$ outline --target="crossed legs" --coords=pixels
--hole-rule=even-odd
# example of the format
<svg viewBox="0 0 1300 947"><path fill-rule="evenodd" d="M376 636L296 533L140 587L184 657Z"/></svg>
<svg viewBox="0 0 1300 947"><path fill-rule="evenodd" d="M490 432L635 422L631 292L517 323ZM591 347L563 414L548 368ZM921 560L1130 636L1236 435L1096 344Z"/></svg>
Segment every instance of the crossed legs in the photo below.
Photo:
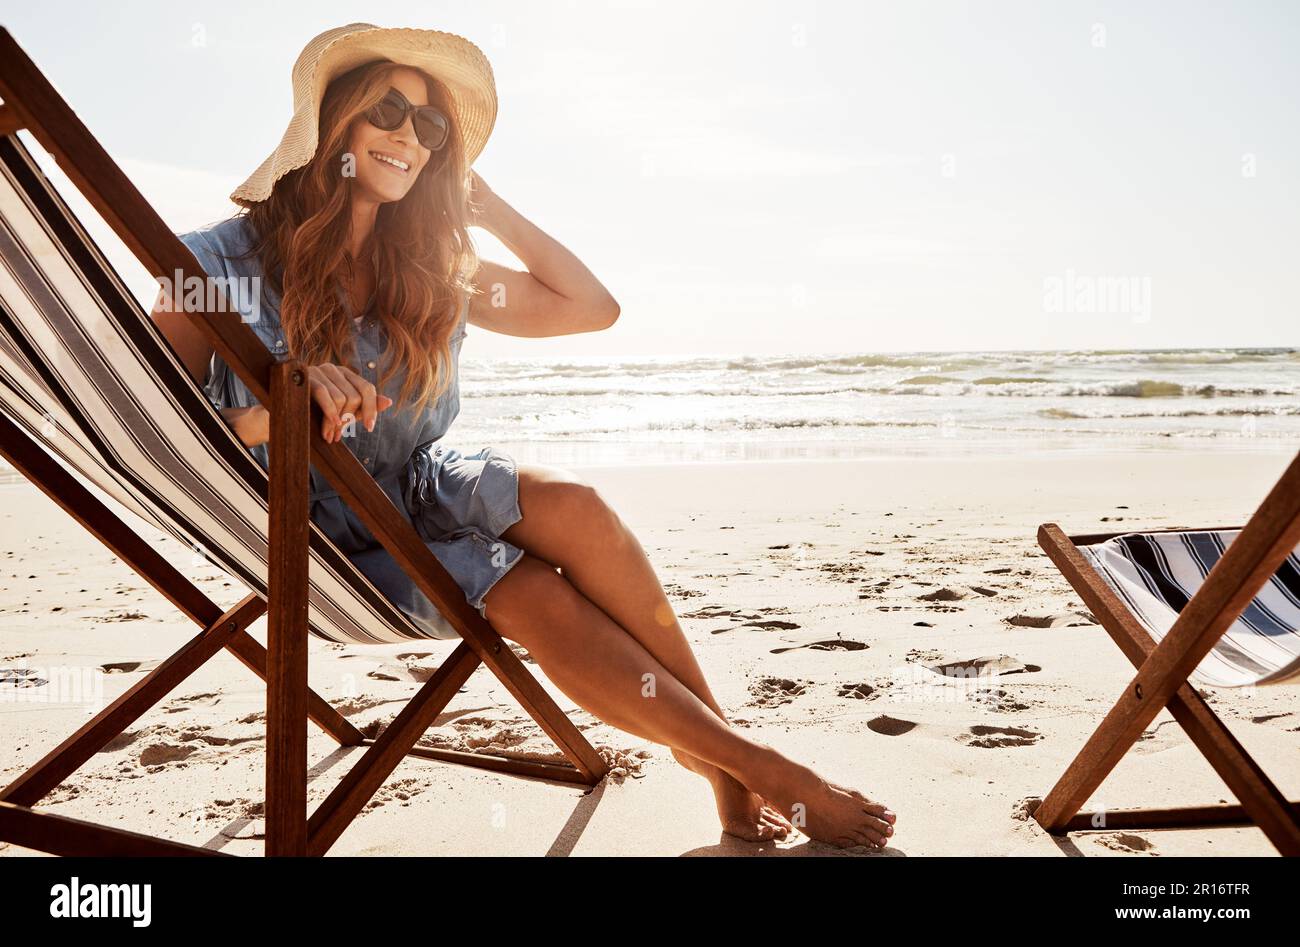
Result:
<svg viewBox="0 0 1300 947"><path fill-rule="evenodd" d="M858 793L829 783L809 769L732 729L712 694L649 561L636 538L595 489L558 470L520 466L520 501L523 518L502 536L528 553L496 586L485 599L487 618L500 634L523 645L553 681L570 698L607 723L670 748L679 762L711 782L724 831L751 840L784 837L794 817L808 835L837 844L882 847L893 831L894 814Z"/></svg>

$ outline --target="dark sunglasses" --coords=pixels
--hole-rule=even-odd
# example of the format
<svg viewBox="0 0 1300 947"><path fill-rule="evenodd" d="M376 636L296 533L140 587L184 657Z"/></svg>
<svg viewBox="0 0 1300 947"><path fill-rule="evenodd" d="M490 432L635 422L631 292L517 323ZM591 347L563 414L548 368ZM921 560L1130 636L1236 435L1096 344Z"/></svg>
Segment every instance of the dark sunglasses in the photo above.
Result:
<svg viewBox="0 0 1300 947"><path fill-rule="evenodd" d="M366 117L370 124L384 131L392 131L402 126L409 115L413 116L413 126L416 137L421 146L435 153L444 147L450 135L450 123L446 115L433 105L414 106L397 89L390 89L382 100L367 112Z"/></svg>

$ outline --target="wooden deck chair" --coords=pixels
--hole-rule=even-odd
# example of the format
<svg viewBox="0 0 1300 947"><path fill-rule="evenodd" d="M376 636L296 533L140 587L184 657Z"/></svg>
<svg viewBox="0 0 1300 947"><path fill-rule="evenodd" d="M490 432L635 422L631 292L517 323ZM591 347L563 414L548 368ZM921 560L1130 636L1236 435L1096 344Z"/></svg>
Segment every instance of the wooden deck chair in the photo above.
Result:
<svg viewBox="0 0 1300 947"><path fill-rule="evenodd" d="M1300 803L1288 802L1188 680L1212 687L1240 687L1296 681L1300 671L1300 453L1246 525L1239 529L1171 530L1067 537L1055 523L1039 527L1038 542L1138 671L1136 676L1038 809L1034 818L1051 833L1091 830L1257 825L1283 855L1300 855ZM1240 804L1080 813L1080 809L1162 709L1167 708L1234 794Z"/></svg>
<svg viewBox="0 0 1300 947"><path fill-rule="evenodd" d="M34 805L217 652L225 648L267 682L266 855L324 855L401 760L409 755L591 786L605 776L606 764L506 644L473 608L412 527L343 443L325 443L320 436L320 413L309 401L301 363L275 360L229 303L223 312L190 312L215 349L271 411L270 476L255 462L185 370L19 139L23 128L51 155L94 208L154 277L207 279L196 260L135 189L5 29L0 29L0 448L0 454L200 627L199 634L0 792L0 840L62 855L211 855L216 851L37 811ZM377 739L368 739L307 686L307 634L352 643L396 642L427 637L380 593L308 519L309 462L321 472L440 611L462 642ZM415 744L480 663L485 663L562 751L568 763L420 748ZM232 606L216 604L104 503L79 478L237 577L251 592ZM343 745L365 747L359 760L308 819L306 738L309 719ZM244 630L265 612L268 619L266 649Z"/></svg>

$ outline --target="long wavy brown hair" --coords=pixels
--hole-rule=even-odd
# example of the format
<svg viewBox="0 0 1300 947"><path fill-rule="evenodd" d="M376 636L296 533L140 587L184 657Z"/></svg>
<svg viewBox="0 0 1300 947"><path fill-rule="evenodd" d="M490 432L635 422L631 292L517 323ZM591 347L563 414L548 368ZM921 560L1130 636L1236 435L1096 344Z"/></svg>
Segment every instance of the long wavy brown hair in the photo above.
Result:
<svg viewBox="0 0 1300 947"><path fill-rule="evenodd" d="M351 187L343 172L353 126L388 92L397 64L381 61L360 66L332 81L322 98L318 148L310 163L279 178L270 196L245 211L257 237L252 253L260 259L267 283L281 294L280 319L289 353L309 365L329 361L357 368L351 321L337 294L338 276L352 265L348 244L351 217ZM451 120L451 136L442 150L432 156L403 200L380 205L372 241L375 266L375 313L387 335L387 347L377 386L381 389L398 372L405 374L397 399L400 404L424 407L434 402L450 384L453 367L450 340L457 323L459 301L479 263L466 225L470 217L468 171L458 124L447 89L426 74L429 103L439 106Z"/></svg>

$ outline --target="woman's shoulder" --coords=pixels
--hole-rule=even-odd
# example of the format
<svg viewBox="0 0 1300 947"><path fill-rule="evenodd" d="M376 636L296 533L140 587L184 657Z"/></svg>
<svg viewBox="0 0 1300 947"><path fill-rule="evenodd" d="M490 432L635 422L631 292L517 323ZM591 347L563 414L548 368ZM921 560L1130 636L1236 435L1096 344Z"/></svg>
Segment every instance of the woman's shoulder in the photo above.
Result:
<svg viewBox="0 0 1300 947"><path fill-rule="evenodd" d="M239 215L180 234L178 238L194 253L199 262L209 274L241 271L260 268L251 254L256 244L255 232L245 215Z"/></svg>

